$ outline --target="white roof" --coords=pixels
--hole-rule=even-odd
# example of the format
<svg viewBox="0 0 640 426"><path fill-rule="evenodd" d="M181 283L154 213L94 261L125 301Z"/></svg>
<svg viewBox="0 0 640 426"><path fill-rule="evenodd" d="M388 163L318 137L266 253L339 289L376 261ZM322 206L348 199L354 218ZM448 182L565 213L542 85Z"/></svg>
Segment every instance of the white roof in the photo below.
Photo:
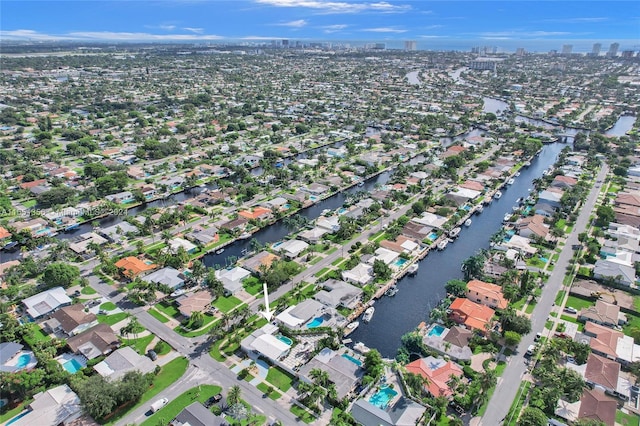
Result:
<svg viewBox="0 0 640 426"><path fill-rule="evenodd" d="M418 249L420 247L419 244L412 240L408 239L401 244L401 247L406 251L411 252Z"/></svg>
<svg viewBox="0 0 640 426"><path fill-rule="evenodd" d="M297 256L309 246L309 244L303 241L294 239L292 240L288 240L282 243L277 249L285 252L291 256Z"/></svg>
<svg viewBox="0 0 640 426"><path fill-rule="evenodd" d="M176 237L169 241L169 244L172 251L175 252L177 251L179 247L184 247L185 251L189 252L196 249L198 247L197 246L190 242L182 238Z"/></svg>
<svg viewBox="0 0 640 426"><path fill-rule="evenodd" d="M139 355L135 350L128 346L125 346L115 351L101 362L95 365L94 369L103 377L115 380L123 376L130 371L139 371L144 374L154 371L155 365L148 357Z"/></svg>
<svg viewBox="0 0 640 426"><path fill-rule="evenodd" d="M25 305L27 312L32 318L37 318L53 311L61 306L71 304L72 300L67 295L65 291L62 287L55 287L30 297L23 300L23 304Z"/></svg>
<svg viewBox="0 0 640 426"><path fill-rule="evenodd" d="M382 247L379 247L375 252L375 256L369 259L368 263L373 264L376 259L381 260L388 265L395 261L399 257L399 253L393 251Z"/></svg>
<svg viewBox="0 0 640 426"><path fill-rule="evenodd" d="M529 254L534 254L538 251L536 248L530 245L531 240L525 237L517 235L513 235L508 242L504 243L504 246L521 250Z"/></svg>
<svg viewBox="0 0 640 426"><path fill-rule="evenodd" d="M418 223L422 225L430 226L436 228L441 228L447 221L446 217L439 216L435 214L427 212L424 212L422 217L417 218L413 218L412 221Z"/></svg>
<svg viewBox="0 0 640 426"><path fill-rule="evenodd" d="M259 336L253 341L251 345L253 349L259 352L269 358L275 360L279 359L282 355L283 356L291 347L271 334L264 334Z"/></svg>
<svg viewBox="0 0 640 426"><path fill-rule="evenodd" d="M247 277L251 275L251 272L241 267L234 267L233 269L229 269L221 270L215 272L216 276L222 281L235 282L240 282Z"/></svg>
<svg viewBox="0 0 640 426"><path fill-rule="evenodd" d="M12 423L14 426L56 426L60 424L68 424L68 422L80 416L82 412L81 403L79 397L66 385L61 385L35 395L34 400L29 406L32 410L28 414Z"/></svg>
<svg viewBox="0 0 640 426"><path fill-rule="evenodd" d="M365 284L369 282L373 277L373 268L369 265L363 264L365 263L361 263L352 269L348 271L343 271L342 274L343 279L353 281L361 284Z"/></svg>
<svg viewBox="0 0 640 426"><path fill-rule="evenodd" d="M449 194L464 198L473 199L479 196L482 193L479 191L466 188L458 187L457 187L455 191L454 191Z"/></svg>

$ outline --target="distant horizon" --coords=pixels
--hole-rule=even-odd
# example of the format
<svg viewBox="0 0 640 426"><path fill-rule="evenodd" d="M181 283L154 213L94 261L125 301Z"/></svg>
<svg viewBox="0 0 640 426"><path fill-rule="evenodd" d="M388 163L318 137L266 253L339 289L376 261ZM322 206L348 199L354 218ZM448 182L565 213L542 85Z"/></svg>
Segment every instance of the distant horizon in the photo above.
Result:
<svg viewBox="0 0 640 426"><path fill-rule="evenodd" d="M619 50L640 50L640 2L618 1L479 1L355 0L141 0L134 1L112 0L79 1L3 0L0 21L0 42L25 41L39 42L68 41L82 42L187 43L269 42L273 40L338 43L382 43L399 48L407 41L416 41L418 50L447 50L466 51L473 47L495 46L507 53L521 47L530 52L561 51L563 44L572 44L574 53L590 52L594 43L601 43L603 54L614 41L620 44Z"/></svg>

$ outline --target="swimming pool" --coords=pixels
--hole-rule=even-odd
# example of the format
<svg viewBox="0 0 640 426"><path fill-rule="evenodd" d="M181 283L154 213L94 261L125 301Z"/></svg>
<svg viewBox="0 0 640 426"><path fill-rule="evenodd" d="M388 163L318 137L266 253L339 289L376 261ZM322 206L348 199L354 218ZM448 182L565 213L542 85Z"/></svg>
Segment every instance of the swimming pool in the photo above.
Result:
<svg viewBox="0 0 640 426"><path fill-rule="evenodd" d="M437 239L438 235L436 232L430 232L432 233L428 234L427 238L433 241L435 241Z"/></svg>
<svg viewBox="0 0 640 426"><path fill-rule="evenodd" d="M26 411L25 411L19 414L7 422L5 426L8 426L17 421L23 417L31 412L30 410Z"/></svg>
<svg viewBox="0 0 640 426"><path fill-rule="evenodd" d="M294 345L293 344L293 341L289 338L280 334L276 336L277 339L290 346Z"/></svg>
<svg viewBox="0 0 640 426"><path fill-rule="evenodd" d="M387 386L382 388L375 394L370 397L369 402L374 405L382 409L386 409L390 401L397 395L397 391L394 390Z"/></svg>
<svg viewBox="0 0 640 426"><path fill-rule="evenodd" d="M341 356L346 359L350 361L358 366L362 366L362 362L359 360L347 354L342 354Z"/></svg>
<svg viewBox="0 0 640 426"><path fill-rule="evenodd" d="M445 327L444 327L440 325L434 325L429 331L427 335L428 336L435 336L440 337L445 330Z"/></svg>
<svg viewBox="0 0 640 426"><path fill-rule="evenodd" d="M347 212L347 209L345 208L340 208L337 212L338 215L341 215Z"/></svg>
<svg viewBox="0 0 640 426"><path fill-rule="evenodd" d="M408 260L403 258L398 258L394 263L395 266L399 268L403 266L404 264L408 262Z"/></svg>
<svg viewBox="0 0 640 426"><path fill-rule="evenodd" d="M75 373L83 368L83 365L78 361L74 358L73 358L68 361L62 364L65 370L72 374L76 374Z"/></svg>
<svg viewBox="0 0 640 426"><path fill-rule="evenodd" d="M274 249L282 245L283 243L283 241L279 241L275 243L272 246L273 250Z"/></svg>
<svg viewBox="0 0 640 426"><path fill-rule="evenodd" d="M22 368L26 367L29 363L31 359L31 356L28 354L23 354L19 356L19 357L16 364L16 367L21 369Z"/></svg>
<svg viewBox="0 0 640 426"><path fill-rule="evenodd" d="M308 323L306 327L309 329L316 328L320 326L324 321L325 320L321 317L317 317L312 320L312 321Z"/></svg>

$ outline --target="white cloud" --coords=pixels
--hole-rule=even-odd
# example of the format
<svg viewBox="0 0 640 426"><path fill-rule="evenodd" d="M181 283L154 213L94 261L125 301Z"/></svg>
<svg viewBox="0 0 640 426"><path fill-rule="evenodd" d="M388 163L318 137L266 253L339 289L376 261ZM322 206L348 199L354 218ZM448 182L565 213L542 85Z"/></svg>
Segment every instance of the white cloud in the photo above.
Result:
<svg viewBox="0 0 640 426"><path fill-rule="evenodd" d="M608 17L576 17L574 18L563 18L549 19L543 20L543 22L566 23L585 23L602 22L610 20Z"/></svg>
<svg viewBox="0 0 640 426"><path fill-rule="evenodd" d="M540 37L544 37L565 36L574 34L570 32L558 31L502 31L498 32L483 32L478 35L483 38L500 39L523 38Z"/></svg>
<svg viewBox="0 0 640 426"><path fill-rule="evenodd" d="M387 33L403 33L407 32L407 30L394 28L390 27L376 27L378 28L373 28L363 29L362 31L368 32Z"/></svg>
<svg viewBox="0 0 640 426"><path fill-rule="evenodd" d="M358 13L370 11L388 13L394 13L405 12L412 9L410 5L395 5L385 1L374 2L354 3L339 1L303 0L254 0L258 3L279 7L296 7L314 9L326 13Z"/></svg>
<svg viewBox="0 0 640 426"><path fill-rule="evenodd" d="M308 23L306 20L302 19L298 20L296 20L288 22L275 24L274 25L280 26L284 26L294 28L301 28L307 25Z"/></svg>
<svg viewBox="0 0 640 426"><path fill-rule="evenodd" d="M0 31L0 38L8 39L13 40L63 40L70 39L67 37L40 33L33 30L20 29L18 30L6 30Z"/></svg>
<svg viewBox="0 0 640 426"><path fill-rule="evenodd" d="M0 31L0 37L15 40L83 40L87 41L94 40L125 41L170 41L172 40L179 41L217 40L224 38L216 35L180 34L156 34L137 32L111 32L107 31L97 32L84 32L80 31L61 34L46 34L31 30L26 30Z"/></svg>
<svg viewBox="0 0 640 426"><path fill-rule="evenodd" d="M346 24L335 24L333 25L329 25L320 27L325 30L323 31L326 33L333 33L338 32L347 28L349 26Z"/></svg>
<svg viewBox="0 0 640 426"><path fill-rule="evenodd" d="M165 30L169 31L173 31L176 27L175 25L160 25L159 28Z"/></svg>
<svg viewBox="0 0 640 426"><path fill-rule="evenodd" d="M184 27L183 30L189 31L198 34L202 34L204 31L204 29L202 28Z"/></svg>

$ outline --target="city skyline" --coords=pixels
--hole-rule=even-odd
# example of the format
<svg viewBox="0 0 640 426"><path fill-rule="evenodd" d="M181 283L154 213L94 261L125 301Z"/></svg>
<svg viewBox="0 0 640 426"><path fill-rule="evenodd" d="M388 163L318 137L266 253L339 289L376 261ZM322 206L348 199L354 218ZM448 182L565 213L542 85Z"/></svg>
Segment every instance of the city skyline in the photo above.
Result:
<svg viewBox="0 0 640 426"><path fill-rule="evenodd" d="M590 52L594 43L600 43L604 46L617 42L622 50L637 50L640 43L640 6L632 2L582 2L578 9L575 2L481 2L355 1L284 0L209 1L203 0L177 0L149 1L132 2L114 1L3 1L0 37L3 41L32 41L189 42L222 42L228 40L257 42L281 39L307 41L352 42L377 41L386 42L388 47L402 48L406 40L416 41L418 49L439 49L463 50L475 45L501 46L503 50L514 50L522 46L529 51L559 49L565 44L573 44L573 52Z"/></svg>

